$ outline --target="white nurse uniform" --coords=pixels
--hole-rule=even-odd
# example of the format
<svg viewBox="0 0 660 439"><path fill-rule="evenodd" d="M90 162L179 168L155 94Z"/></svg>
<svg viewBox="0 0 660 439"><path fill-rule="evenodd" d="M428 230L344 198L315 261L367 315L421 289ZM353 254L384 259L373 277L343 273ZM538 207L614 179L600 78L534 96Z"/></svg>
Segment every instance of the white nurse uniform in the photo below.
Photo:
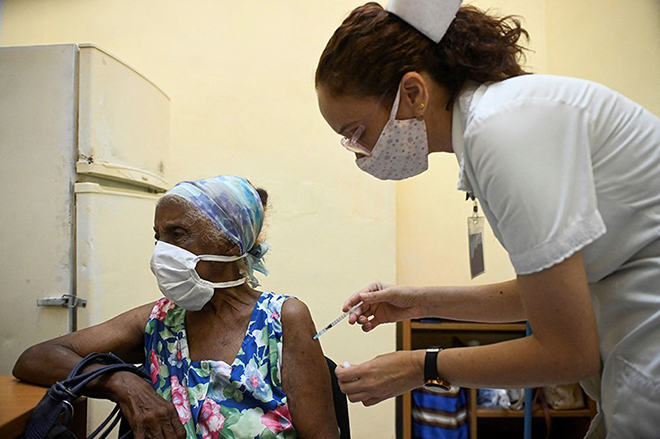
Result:
<svg viewBox="0 0 660 439"><path fill-rule="evenodd" d="M542 270L562 261L577 251L582 251L598 326L603 369L600 375L582 383L585 390L599 403L599 414L591 426L588 438L643 438L660 437L660 119L625 97L603 86L583 80L541 75L526 75L491 84L468 84L454 105L452 142L460 165L459 188L477 197L496 236L508 252L517 274L528 274Z"/></svg>

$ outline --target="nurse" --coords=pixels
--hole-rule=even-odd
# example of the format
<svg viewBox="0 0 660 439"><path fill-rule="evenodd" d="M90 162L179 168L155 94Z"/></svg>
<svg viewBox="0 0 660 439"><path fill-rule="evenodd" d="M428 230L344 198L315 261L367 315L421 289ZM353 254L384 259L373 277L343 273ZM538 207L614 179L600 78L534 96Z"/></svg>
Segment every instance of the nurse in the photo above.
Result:
<svg viewBox="0 0 660 439"><path fill-rule="evenodd" d="M356 8L333 34L319 61L315 79L320 111L330 127L342 137L341 144L356 155L357 167L381 180L402 180L426 171L430 152L454 153L461 167L457 187L478 199L494 232L510 256L517 278L500 284L464 287L410 287L373 283L345 300L344 311L361 300L365 302L349 319L369 331L384 323L429 316L481 322L529 321L534 333L530 337L485 346L393 352L335 372L351 401L371 405L423 385L455 385L467 387L532 387L580 381L588 394L598 402L599 412L587 436L594 438L656 438L660 431L660 154L660 120L639 105L602 85L571 78L527 74L519 64L523 49L518 41L528 35L514 18L494 18L474 8L460 6L460 0L391 1L386 11L375 2Z"/></svg>

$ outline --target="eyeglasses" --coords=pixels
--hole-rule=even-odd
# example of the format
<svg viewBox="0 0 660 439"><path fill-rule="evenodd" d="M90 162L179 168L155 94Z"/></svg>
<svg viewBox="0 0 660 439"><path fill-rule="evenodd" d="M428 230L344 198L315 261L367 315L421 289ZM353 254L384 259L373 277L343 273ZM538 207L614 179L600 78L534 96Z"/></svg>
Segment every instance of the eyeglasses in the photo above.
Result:
<svg viewBox="0 0 660 439"><path fill-rule="evenodd" d="M371 156L371 151L358 142L365 129L365 125L369 123L387 95L386 91L379 99L374 108L365 119L365 124L363 124L359 125L351 137L343 136L340 141L341 145L348 150L354 153L361 154L367 156Z"/></svg>
<svg viewBox="0 0 660 439"><path fill-rule="evenodd" d="M341 145L345 147L348 150L354 153L362 154L366 156L370 156L371 152L365 147L358 142L360 138L365 129L365 125L360 125L356 130L353 135L349 138L344 136L341 140Z"/></svg>

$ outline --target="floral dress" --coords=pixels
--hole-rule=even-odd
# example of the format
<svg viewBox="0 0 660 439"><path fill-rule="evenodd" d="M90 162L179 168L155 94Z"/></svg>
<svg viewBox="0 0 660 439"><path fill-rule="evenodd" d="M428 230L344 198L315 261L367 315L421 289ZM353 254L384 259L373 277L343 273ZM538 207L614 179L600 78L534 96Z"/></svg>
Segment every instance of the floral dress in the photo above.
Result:
<svg viewBox="0 0 660 439"><path fill-rule="evenodd" d="M154 389L165 399L172 401L189 438L236 438L285 439L297 437L287 405L287 397L282 390L281 375L282 337L281 308L288 296L266 292L261 295L255 306L239 352L231 365L224 362L211 360L190 361L185 324L186 311L164 297L156 302L146 326L145 335L145 352Z"/></svg>

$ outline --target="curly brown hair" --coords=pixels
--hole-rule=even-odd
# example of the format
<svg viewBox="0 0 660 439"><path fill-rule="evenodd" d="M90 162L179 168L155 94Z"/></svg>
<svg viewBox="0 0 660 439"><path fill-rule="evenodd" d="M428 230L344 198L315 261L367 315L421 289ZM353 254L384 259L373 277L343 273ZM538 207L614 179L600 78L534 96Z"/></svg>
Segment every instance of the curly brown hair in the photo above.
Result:
<svg viewBox="0 0 660 439"><path fill-rule="evenodd" d="M472 6L461 7L442 40L436 44L413 27L395 15L387 12L377 3L371 2L354 9L332 36L322 54L316 72L315 81L316 87L323 86L336 96L348 95L360 97L376 97L385 94L393 100L398 84L405 73L412 71L429 73L436 82L449 90L452 102L467 80L479 82L498 81L525 74L520 62L524 60L524 47L519 44L519 39L523 36L528 39L528 34L515 16L498 17L492 16Z"/></svg>

